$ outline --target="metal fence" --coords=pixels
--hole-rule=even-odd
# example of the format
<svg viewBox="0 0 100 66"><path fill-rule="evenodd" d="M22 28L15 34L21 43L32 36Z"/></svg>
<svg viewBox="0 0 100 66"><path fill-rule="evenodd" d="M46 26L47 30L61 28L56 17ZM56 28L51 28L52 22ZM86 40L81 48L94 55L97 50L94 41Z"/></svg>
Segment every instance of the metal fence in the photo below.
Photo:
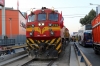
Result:
<svg viewBox="0 0 100 66"><path fill-rule="evenodd" d="M3 45L9 44L7 45L14 44L25 44L26 42L26 35L13 35L11 36L11 35L6 37L9 37L6 39L2 39L2 36L0 36L0 45L4 44Z"/></svg>
<svg viewBox="0 0 100 66"><path fill-rule="evenodd" d="M0 46L4 46L15 45L15 39L0 39Z"/></svg>
<svg viewBox="0 0 100 66"><path fill-rule="evenodd" d="M77 42L75 42L74 45L73 45L76 52L79 63L79 66L92 66L92 64L90 62L80 49L77 44Z"/></svg>

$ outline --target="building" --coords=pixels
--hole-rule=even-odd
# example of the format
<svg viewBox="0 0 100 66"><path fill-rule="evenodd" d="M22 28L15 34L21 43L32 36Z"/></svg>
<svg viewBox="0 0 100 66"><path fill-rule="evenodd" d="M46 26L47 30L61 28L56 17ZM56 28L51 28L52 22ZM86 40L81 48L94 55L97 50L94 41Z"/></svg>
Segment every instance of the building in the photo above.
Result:
<svg viewBox="0 0 100 66"><path fill-rule="evenodd" d="M5 8L5 19L6 27L5 25L6 30L7 31L5 31L7 36L9 37L7 38L14 38L17 40L19 38L20 38L19 41L21 38L21 36L24 36L24 39L26 34L26 29L22 27L21 26L22 21L25 25L26 21L24 15L22 14L23 13L18 10L14 10L13 8ZM0 38L2 35L2 17L1 19L2 15L2 9L0 9ZM16 37L17 37L18 38L16 38Z"/></svg>

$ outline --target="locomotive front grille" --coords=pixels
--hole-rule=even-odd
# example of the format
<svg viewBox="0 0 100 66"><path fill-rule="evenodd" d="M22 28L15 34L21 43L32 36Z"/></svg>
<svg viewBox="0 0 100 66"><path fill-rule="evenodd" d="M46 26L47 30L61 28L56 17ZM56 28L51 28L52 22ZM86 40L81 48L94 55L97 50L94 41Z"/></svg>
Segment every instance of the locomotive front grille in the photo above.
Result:
<svg viewBox="0 0 100 66"><path fill-rule="evenodd" d="M45 50L49 49L49 46L55 46L55 48L53 49L57 50L58 54L59 52L60 54L62 45L61 42L61 38L56 38L49 40L34 40L30 38L27 38L27 44L29 49L40 49L40 47L43 43L44 45L47 44L46 49Z"/></svg>

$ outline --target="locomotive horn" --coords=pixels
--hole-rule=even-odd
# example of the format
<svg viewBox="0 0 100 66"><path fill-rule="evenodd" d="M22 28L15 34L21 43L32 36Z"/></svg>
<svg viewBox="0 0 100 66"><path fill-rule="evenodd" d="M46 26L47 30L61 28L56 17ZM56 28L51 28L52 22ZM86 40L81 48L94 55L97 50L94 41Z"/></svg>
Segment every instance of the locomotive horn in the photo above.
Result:
<svg viewBox="0 0 100 66"><path fill-rule="evenodd" d="M53 12L54 11L54 7L52 7Z"/></svg>
<svg viewBox="0 0 100 66"><path fill-rule="evenodd" d="M62 17L62 10L61 12L61 19Z"/></svg>

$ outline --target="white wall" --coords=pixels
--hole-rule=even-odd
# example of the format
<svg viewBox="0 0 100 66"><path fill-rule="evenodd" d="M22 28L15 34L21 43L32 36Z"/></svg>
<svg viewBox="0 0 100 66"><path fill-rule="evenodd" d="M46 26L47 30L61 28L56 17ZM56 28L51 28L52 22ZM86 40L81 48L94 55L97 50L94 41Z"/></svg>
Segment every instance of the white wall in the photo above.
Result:
<svg viewBox="0 0 100 66"><path fill-rule="evenodd" d="M26 20L25 19L19 11L19 34L22 35L26 35L26 29L20 26L21 25L20 22L24 22L22 23L26 24Z"/></svg>

